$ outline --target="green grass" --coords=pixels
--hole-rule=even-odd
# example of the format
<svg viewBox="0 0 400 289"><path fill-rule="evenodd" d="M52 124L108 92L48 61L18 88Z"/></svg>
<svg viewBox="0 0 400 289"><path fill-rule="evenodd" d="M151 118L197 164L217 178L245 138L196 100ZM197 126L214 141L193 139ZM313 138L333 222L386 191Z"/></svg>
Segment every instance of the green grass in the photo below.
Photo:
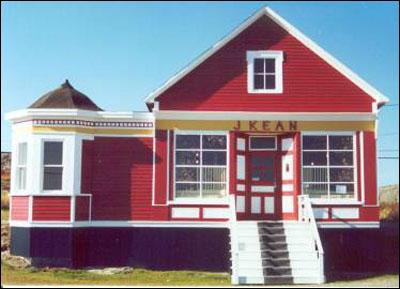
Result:
<svg viewBox="0 0 400 289"><path fill-rule="evenodd" d="M9 220L9 210L7 209L1 209L1 221L4 222Z"/></svg>
<svg viewBox="0 0 400 289"><path fill-rule="evenodd" d="M33 268L21 269L14 269L2 261L1 268L2 283L12 285L41 285L45 284L50 285L98 285L131 286L129 285L159 286L230 286L230 278L228 273L212 273L192 271L155 271L140 269L135 269L131 272L127 273L120 273L112 275L102 275L82 270L58 269L37 269ZM399 275L381 275L372 277L362 277L354 279L345 279L324 284L327 287L397 287L399 283Z"/></svg>
<svg viewBox="0 0 400 289"><path fill-rule="evenodd" d="M81 270L57 269L36 269L30 268L17 270L2 262L1 265L2 284L24 285L28 284L33 285L40 285L47 284L52 285L56 284L69 285L118 285L127 286L132 285L165 286L177 285L186 286L225 286L230 285L230 278L228 273L212 273L192 271L153 271L141 269L134 269L133 272L110 275L102 275Z"/></svg>

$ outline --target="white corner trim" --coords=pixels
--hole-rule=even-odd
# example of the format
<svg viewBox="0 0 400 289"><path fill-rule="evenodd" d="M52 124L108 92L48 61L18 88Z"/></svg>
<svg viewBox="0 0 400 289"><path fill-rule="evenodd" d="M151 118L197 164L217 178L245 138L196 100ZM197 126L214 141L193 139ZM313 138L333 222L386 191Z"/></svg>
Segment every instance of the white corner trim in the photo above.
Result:
<svg viewBox="0 0 400 289"><path fill-rule="evenodd" d="M162 86L149 94L145 99L145 103L150 103L161 94L193 70L199 65L220 49L244 30L261 17L265 15L269 17L277 24L281 27L320 57L368 94L379 103L385 103L389 101L389 99L342 63L332 56L313 41L288 22L269 7L263 7L255 13L224 38L213 46L178 73L165 82Z"/></svg>

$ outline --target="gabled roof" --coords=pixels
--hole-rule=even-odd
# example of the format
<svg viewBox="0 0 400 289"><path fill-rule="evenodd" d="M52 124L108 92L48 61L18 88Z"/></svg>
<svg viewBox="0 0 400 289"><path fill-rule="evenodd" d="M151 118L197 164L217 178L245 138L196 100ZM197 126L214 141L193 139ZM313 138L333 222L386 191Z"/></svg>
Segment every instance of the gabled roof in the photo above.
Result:
<svg viewBox="0 0 400 289"><path fill-rule="evenodd" d="M180 80L192 71L199 65L215 53L231 40L260 18L265 15L271 19L290 34L337 70L370 96L377 102L378 106L387 103L389 99L342 63L293 26L271 9L268 7L264 7L250 17L228 35L218 42L178 73L165 82L162 86L149 94L145 99L146 104L151 104L159 96L169 88Z"/></svg>

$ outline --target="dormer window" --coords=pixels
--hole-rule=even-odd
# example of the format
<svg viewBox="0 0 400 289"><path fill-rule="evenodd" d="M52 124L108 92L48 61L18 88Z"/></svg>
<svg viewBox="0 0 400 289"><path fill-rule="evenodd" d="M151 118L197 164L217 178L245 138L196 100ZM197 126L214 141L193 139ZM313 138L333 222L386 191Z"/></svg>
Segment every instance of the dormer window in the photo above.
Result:
<svg viewBox="0 0 400 289"><path fill-rule="evenodd" d="M247 51L248 73L248 93L282 93L283 89L282 84L282 75L283 51Z"/></svg>

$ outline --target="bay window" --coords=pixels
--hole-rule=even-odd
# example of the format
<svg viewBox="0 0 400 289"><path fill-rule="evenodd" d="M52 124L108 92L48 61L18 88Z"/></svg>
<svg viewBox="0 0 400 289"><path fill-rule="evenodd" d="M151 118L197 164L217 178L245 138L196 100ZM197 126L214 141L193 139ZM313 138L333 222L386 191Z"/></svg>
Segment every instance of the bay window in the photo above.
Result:
<svg viewBox="0 0 400 289"><path fill-rule="evenodd" d="M303 193L308 194L310 198L319 199L329 199L333 200L342 199L355 199L356 185L356 169L355 138L353 134L346 134L328 133L326 134L307 134L302 136L302 158L303 162L302 175Z"/></svg>
<svg viewBox="0 0 400 289"><path fill-rule="evenodd" d="M215 199L222 198L227 196L227 138L226 134L204 133L184 133L180 132L175 135L175 167L174 171L175 189L175 199Z"/></svg>

